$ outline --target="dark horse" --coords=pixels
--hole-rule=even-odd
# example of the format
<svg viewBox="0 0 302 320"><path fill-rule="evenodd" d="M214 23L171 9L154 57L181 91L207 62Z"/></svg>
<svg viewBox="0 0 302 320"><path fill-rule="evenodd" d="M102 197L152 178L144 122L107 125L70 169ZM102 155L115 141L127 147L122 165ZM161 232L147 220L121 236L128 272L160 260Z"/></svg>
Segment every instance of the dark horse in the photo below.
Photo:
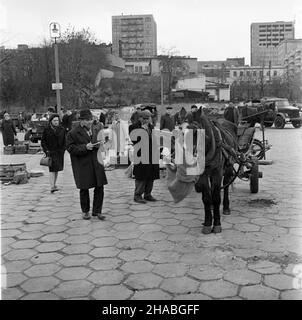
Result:
<svg viewBox="0 0 302 320"><path fill-rule="evenodd" d="M223 214L230 214L229 203L229 185L233 175L233 163L236 156L237 144L237 126L233 123L224 119L216 120L210 120L206 115L202 114L202 110L199 108L197 116L193 118L198 121L192 121L192 115L188 114L187 119L189 124L188 128L196 129L201 128L205 130L205 171L200 175L198 180L195 185L195 191L202 193L202 200L204 205L205 217L202 232L207 235L212 232L217 233L221 232L220 210L221 198L221 186L224 185L223 210Z"/></svg>

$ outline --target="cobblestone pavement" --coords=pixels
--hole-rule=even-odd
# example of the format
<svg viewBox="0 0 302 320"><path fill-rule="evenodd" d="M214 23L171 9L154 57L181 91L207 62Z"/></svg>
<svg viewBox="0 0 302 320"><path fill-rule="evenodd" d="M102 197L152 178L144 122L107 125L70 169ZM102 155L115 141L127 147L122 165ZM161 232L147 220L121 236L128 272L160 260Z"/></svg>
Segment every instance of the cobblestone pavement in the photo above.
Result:
<svg viewBox="0 0 302 320"><path fill-rule="evenodd" d="M49 193L48 173L38 178L31 178L28 184L1 186L2 284L7 287L2 290L2 299L186 299L302 299L301 279L302 275L302 196L301 162L302 129L294 129L289 126L282 130L268 129L265 134L274 147L267 156L275 162L270 166L260 166L263 173L258 194L250 194L248 182L237 181L231 196L232 215L222 218L222 234L201 235L201 225L203 221L203 209L200 195L194 192L178 205L174 204L163 179L155 182L153 195L160 201L143 205L133 203L134 180L124 177L124 168L106 172L109 183L105 189L104 213L107 219L103 221L94 218L89 221L81 219L78 191L75 187L68 153L66 157L65 172L59 174L58 184L61 190L53 194ZM30 169L37 168L41 155L2 156L1 163L25 161Z"/></svg>

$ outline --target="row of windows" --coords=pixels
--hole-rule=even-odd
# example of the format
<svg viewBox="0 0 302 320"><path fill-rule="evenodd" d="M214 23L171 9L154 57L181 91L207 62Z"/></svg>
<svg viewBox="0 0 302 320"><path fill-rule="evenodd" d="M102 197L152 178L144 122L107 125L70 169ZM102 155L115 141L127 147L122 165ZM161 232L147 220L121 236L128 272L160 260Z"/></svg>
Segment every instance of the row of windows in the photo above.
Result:
<svg viewBox="0 0 302 320"><path fill-rule="evenodd" d="M263 72L262 70L258 72L256 71L246 71L246 76L257 76L257 72L259 75L259 76L263 76ZM237 71L233 71L233 77L237 77L238 75ZM244 76L244 71L240 71L239 74L240 77ZM277 76L278 74L278 72L277 71L273 71L273 76ZM267 71L266 74L268 76L270 76L270 71Z"/></svg>

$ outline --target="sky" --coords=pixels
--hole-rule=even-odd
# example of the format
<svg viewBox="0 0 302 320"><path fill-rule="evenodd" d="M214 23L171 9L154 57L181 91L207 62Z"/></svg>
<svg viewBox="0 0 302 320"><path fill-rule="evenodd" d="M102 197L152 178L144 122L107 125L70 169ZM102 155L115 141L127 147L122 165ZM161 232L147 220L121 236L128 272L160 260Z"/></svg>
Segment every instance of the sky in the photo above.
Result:
<svg viewBox="0 0 302 320"><path fill-rule="evenodd" d="M224 60L231 57L245 57L246 64L250 64L250 23L255 22L295 21L295 30L296 38L302 38L302 1L298 0L165 0L87 0L83 1L73 0L0 0L0 44L8 48L16 48L18 44L27 44L31 46L40 45L44 39L50 40L49 27L50 22L59 22L62 31L66 30L69 26L79 30L87 27L99 41L108 43L112 42L111 19L112 15L129 14L152 14L157 24L157 35L158 55L170 49L180 55L196 57L200 60Z"/></svg>

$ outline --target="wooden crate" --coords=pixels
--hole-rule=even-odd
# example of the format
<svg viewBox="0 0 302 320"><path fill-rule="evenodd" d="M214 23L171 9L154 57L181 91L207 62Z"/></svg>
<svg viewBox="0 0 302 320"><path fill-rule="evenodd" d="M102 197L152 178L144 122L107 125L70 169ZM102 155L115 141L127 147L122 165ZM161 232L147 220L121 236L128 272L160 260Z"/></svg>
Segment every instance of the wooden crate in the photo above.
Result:
<svg viewBox="0 0 302 320"><path fill-rule="evenodd" d="M18 164L0 164L0 181L5 182L10 182L15 180L13 179L17 176L19 176L20 178L21 174L24 182L24 178L23 176L27 174L26 165L25 163L20 163Z"/></svg>
<svg viewBox="0 0 302 320"><path fill-rule="evenodd" d="M3 152L5 155L9 155L14 154L14 146L4 146L3 151Z"/></svg>

